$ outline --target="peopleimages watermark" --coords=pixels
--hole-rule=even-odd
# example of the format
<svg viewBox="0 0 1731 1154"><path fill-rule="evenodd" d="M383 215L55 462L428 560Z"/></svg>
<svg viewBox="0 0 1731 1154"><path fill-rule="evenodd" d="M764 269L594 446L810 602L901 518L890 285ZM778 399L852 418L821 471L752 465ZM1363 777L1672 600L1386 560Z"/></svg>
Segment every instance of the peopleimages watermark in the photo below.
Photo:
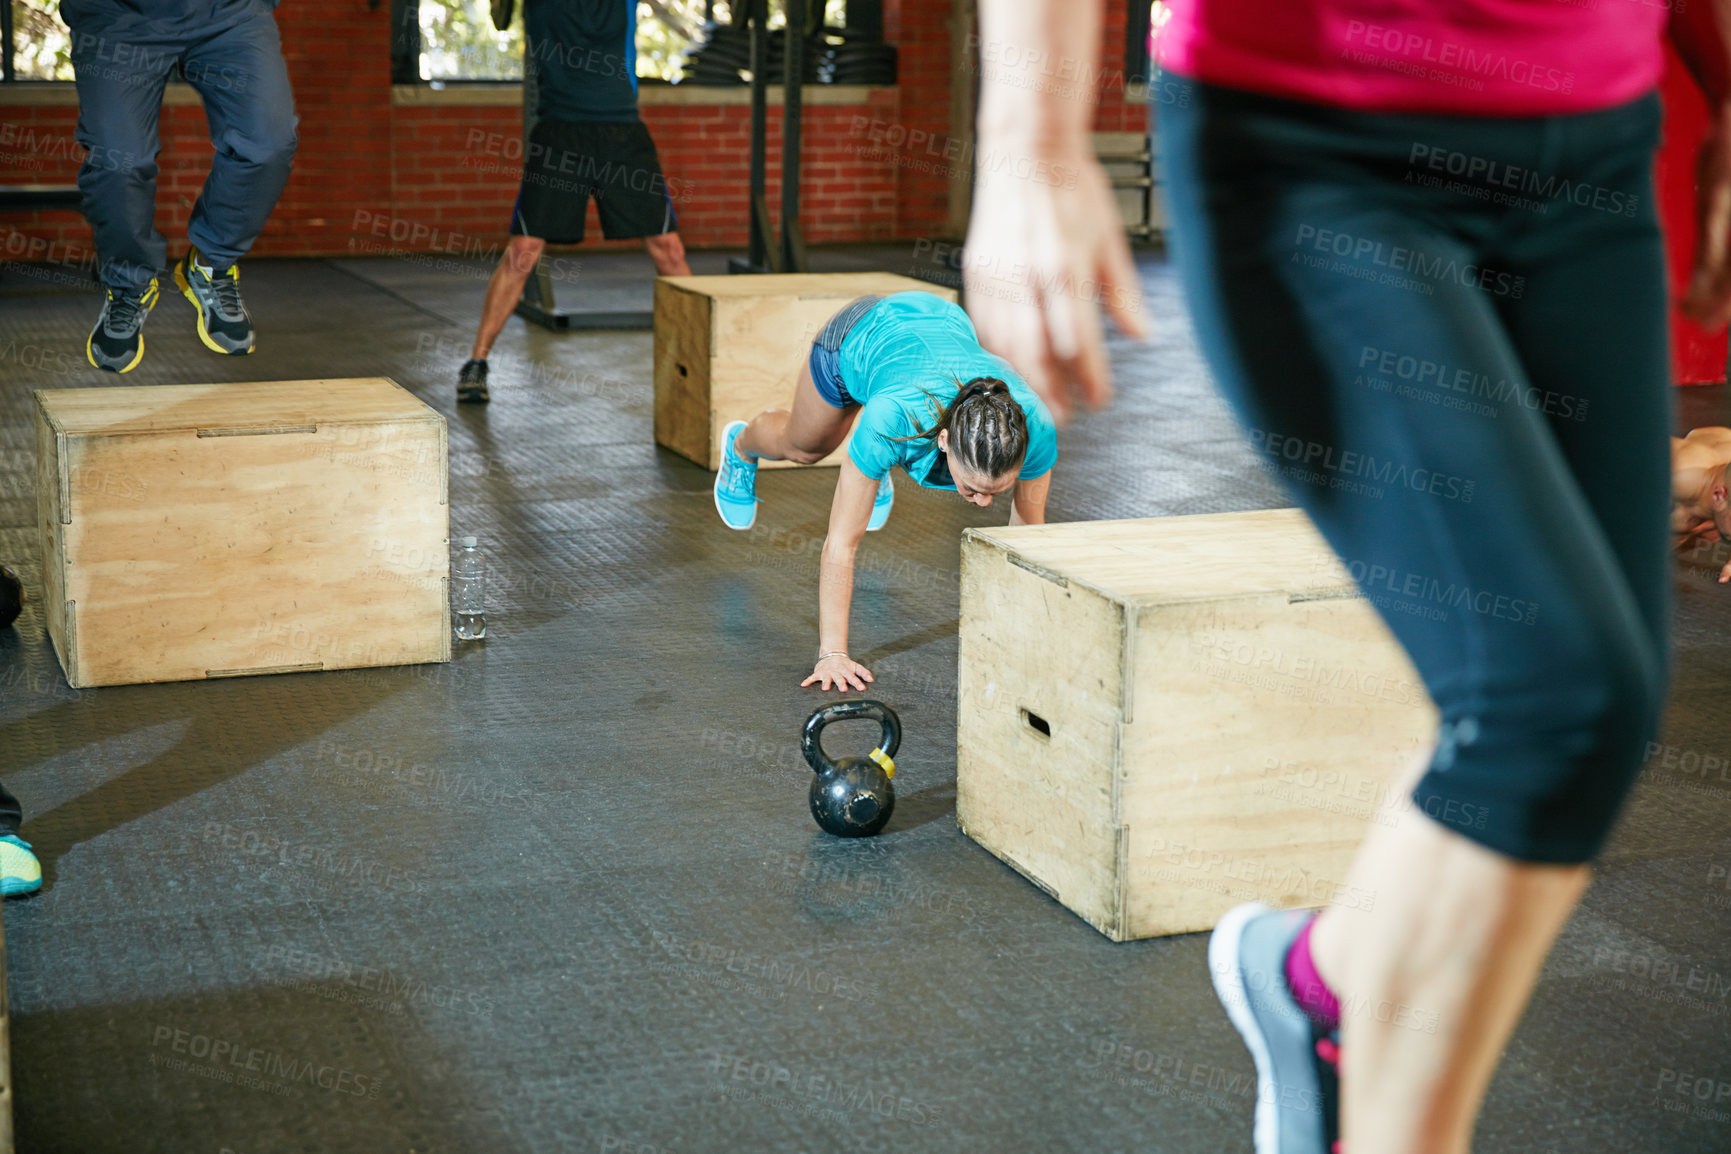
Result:
<svg viewBox="0 0 1731 1154"><path fill-rule="evenodd" d="M724 1081L723 1094L730 1098L754 1100L771 1107L824 1117L840 1122L849 1120L845 1111L866 1111L880 1118L922 1127L943 1121L944 1108L897 1092L894 1088L880 1090L857 1083L851 1085L827 1075L793 1071L790 1067L771 1061L718 1053L710 1061L710 1070Z"/></svg>
<svg viewBox="0 0 1731 1154"><path fill-rule="evenodd" d="M506 377L510 389L545 388L554 394L627 403L650 395L648 382L601 376L589 369L579 370L548 363L518 354L495 351L488 357L494 376L493 389L498 390L500 377ZM421 331L416 337L415 350L416 354L460 360L468 358L472 346L469 339ZM475 457L466 455L452 460L452 476L478 476L500 471L496 458L489 457L482 473L464 472L459 466ZM564 258L544 259L542 265L551 266L553 280L560 280ZM575 279L573 270L565 279Z"/></svg>
<svg viewBox="0 0 1731 1154"><path fill-rule="evenodd" d="M715 727L706 727L701 732L700 745L707 754L718 756L728 766L730 777L760 777L772 780L805 780L812 770L800 754L796 743L785 738L770 740L753 735Z"/></svg>
<svg viewBox="0 0 1731 1154"><path fill-rule="evenodd" d="M1665 1110L1675 1113L1684 1113L1700 1119L1719 1122L1731 1121L1731 1080L1662 1066L1657 1076L1656 1099Z"/></svg>
<svg viewBox="0 0 1731 1154"><path fill-rule="evenodd" d="M1595 973L1589 984L1596 989L1623 992L1642 999L1717 1015L1731 1014L1731 984L1723 974L1692 963L1687 965L1663 949L1648 951L1599 947L1593 952L1592 963Z"/></svg>
<svg viewBox="0 0 1731 1154"><path fill-rule="evenodd" d="M95 78L142 86L159 83L163 75L178 61L186 81L204 91L217 89L239 95L246 92L252 74L229 64L213 65L200 61L184 62L177 51L138 43L132 39L110 38L104 35L74 31L69 38L69 55L81 80L87 83Z"/></svg>
<svg viewBox="0 0 1731 1154"><path fill-rule="evenodd" d="M959 570L950 570L925 564L910 558L896 558L867 554L856 556L851 570L860 578L877 577L888 583L903 583L912 588L942 590L955 589L960 579ZM793 530L778 529L759 523L750 530L750 539L754 545L753 551L764 557L758 564L768 568L786 567L804 570L812 561L821 559L826 537L815 534L809 535Z"/></svg>
<svg viewBox="0 0 1731 1154"><path fill-rule="evenodd" d="M1318 442L1261 429L1250 429L1251 445L1277 464L1284 461L1308 472L1302 476L1283 470L1291 479L1315 482L1320 478L1330 487L1381 498L1380 486L1398 489L1402 488L1466 504L1472 502L1477 486L1473 480L1421 467L1410 467L1404 462L1361 451L1338 451L1335 447Z"/></svg>
<svg viewBox="0 0 1731 1154"><path fill-rule="evenodd" d="M765 865L772 875L764 890L771 893L796 893L802 890L821 893L828 899L850 899L893 907L917 908L944 916L970 921L981 915L974 907L974 894L966 888L948 888L926 881L909 881L885 875L875 867L861 868L830 860L815 860L793 853L771 854Z"/></svg>
<svg viewBox="0 0 1731 1154"><path fill-rule="evenodd" d="M833 971L815 970L802 962L776 959L748 953L735 947L681 937L660 931L653 931L651 940L674 964L660 963L659 969L682 969L687 967L725 972L739 977L746 985L765 989L780 998L786 990L802 989L811 994L834 997L851 1002L862 1002L870 992L861 984L859 975Z"/></svg>
<svg viewBox="0 0 1731 1154"><path fill-rule="evenodd" d="M1462 178L1466 185L1457 190L1502 204L1545 212L1551 201L1566 200L1572 204L1633 218L1641 200L1634 194L1564 177L1542 176L1537 170L1422 142L1414 142L1409 152L1409 166L1421 166L1429 172L1409 171L1405 181L1433 187L1447 187L1436 174Z"/></svg>
<svg viewBox="0 0 1731 1154"><path fill-rule="evenodd" d="M331 848L292 842L253 830L242 830L229 823L210 821L205 823L203 841L248 856L267 859L270 863L314 871L346 880L364 882L388 891L414 893L424 890L424 883L414 875L406 871Z"/></svg>
<svg viewBox="0 0 1731 1154"><path fill-rule="evenodd" d="M8 155L0 152L0 161L10 161L9 166L40 170L49 160L78 161L83 167L107 171L133 170L139 163L139 155L131 150L121 150L94 143L87 148L76 140L75 136L52 132L8 121L0 123L0 146L22 149L17 153Z"/></svg>
<svg viewBox="0 0 1731 1154"><path fill-rule="evenodd" d="M1132 840L1132 852L1159 864L1154 877L1159 881L1231 895L1237 892L1226 882L1235 882L1255 888L1243 896L1252 897L1267 893L1300 894L1310 903L1337 905L1366 912L1374 910L1376 892L1318 877L1309 870L1299 866L1279 867L1261 859L1234 856L1218 850L1211 850L1154 836L1140 842Z"/></svg>
<svg viewBox="0 0 1731 1154"><path fill-rule="evenodd" d="M11 338L0 344L0 366L16 364L20 369L63 376L82 371L87 365L85 359L74 352L75 346L50 347Z"/></svg>
<svg viewBox="0 0 1731 1154"><path fill-rule="evenodd" d="M1027 154L991 149L980 150L974 141L866 116L854 116L851 121L850 135L856 138L864 137L868 146L855 146L855 155L863 159L890 159L898 166L942 176L972 172L981 183L1002 175L1063 188L1073 188L1081 172L1078 167L1059 164Z"/></svg>
<svg viewBox="0 0 1731 1154"><path fill-rule="evenodd" d="M657 1146L652 1143L625 1139L616 1135L608 1135L602 1138L600 1146L600 1154L676 1154L672 1148Z"/></svg>
<svg viewBox="0 0 1731 1154"><path fill-rule="evenodd" d="M1103 89L1124 89L1128 82L1122 70L1107 66L1095 60L1064 54L1055 54L1043 46L1031 46L995 38L981 39L977 33L969 33L966 42L967 57L964 69L972 75L976 69L984 81L1096 103Z"/></svg>
<svg viewBox="0 0 1731 1154"><path fill-rule="evenodd" d="M1361 350L1357 366L1383 378L1410 383L1414 388L1443 394L1444 406L1465 408L1495 418L1499 413L1491 404L1516 406L1579 422L1585 420L1589 404L1588 400L1569 394L1539 389L1535 386L1488 375L1467 368L1366 345ZM1455 393L1469 399L1458 404L1448 404L1455 399L1445 395ZM1364 383L1377 387L1375 379Z"/></svg>
<svg viewBox="0 0 1731 1154"><path fill-rule="evenodd" d="M1481 50L1472 46L1357 20L1348 20L1341 58L1354 63L1366 64L1475 91L1483 91L1487 81L1500 81L1552 93L1571 94L1576 74L1494 50Z"/></svg>
<svg viewBox="0 0 1731 1154"><path fill-rule="evenodd" d="M1263 777L1254 792L1255 796L1266 796L1294 807L1350 816L1390 828L1397 826L1404 811L1411 807L1407 798L1384 783L1346 773L1337 769L1319 769L1313 766L1270 757L1265 759Z"/></svg>
<svg viewBox="0 0 1731 1154"><path fill-rule="evenodd" d="M462 165L486 174L517 171L520 160L526 178L551 187L576 189L596 185L604 187L626 187L638 192L665 195L674 201L688 199L695 192L691 181L668 177L652 169L605 161L591 154L552 147L532 140L526 144L519 136L472 128L466 133ZM547 175L554 172L577 178L577 182L554 181ZM490 160L475 160L475 154L494 158Z"/></svg>
<svg viewBox="0 0 1731 1154"><path fill-rule="evenodd" d="M1446 621L1448 608L1462 608L1486 617L1531 625L1537 622L1539 607L1535 601L1474 587L1464 582L1449 581L1386 564L1341 558L1340 562L1366 597L1380 607L1404 610L1403 604L1420 606L1431 611L1418 614ZM1385 595L1400 599L1387 605L1378 597Z"/></svg>
<svg viewBox="0 0 1731 1154"><path fill-rule="evenodd" d="M1312 655L1271 646L1244 635L1223 631L1198 630L1189 635L1191 654L1199 660L1199 668L1207 668L1201 663L1210 662L1222 666L1233 665L1313 684L1324 690L1335 690L1400 705L1423 704L1429 700L1424 686L1402 677L1327 662Z"/></svg>
<svg viewBox="0 0 1731 1154"><path fill-rule="evenodd" d="M6 228L3 233L4 241L0 245L0 255L7 257L7 271L35 279L92 288L98 267L98 256L94 249L78 244L30 235L16 229ZM51 265L52 269L37 268L36 265Z"/></svg>
<svg viewBox="0 0 1731 1154"><path fill-rule="evenodd" d="M1229 1110L1245 1099L1259 1095L1258 1078L1239 1069L1191 1061L1179 1056L1104 1040L1091 1045L1092 1060L1081 1061L1083 1076L1163 1096L1174 1097L1185 1103ZM1272 1081L1266 1087L1263 1099L1289 1109L1320 1115L1323 1106L1319 1095L1300 1086L1276 1087Z"/></svg>
<svg viewBox="0 0 1731 1154"><path fill-rule="evenodd" d="M351 225L352 231L390 240L398 244L424 246L424 250L460 256L496 260L501 251L486 239L387 213L377 213L357 207Z"/></svg>
<svg viewBox="0 0 1731 1154"><path fill-rule="evenodd" d="M296 986L313 983L344 987L360 993L348 999L398 1013L406 1006L430 1005L474 1016L491 1016L495 1002L490 995L472 990L459 990L404 975L389 967L356 965L337 957L279 944L268 947L264 953L265 962L285 968L296 976ZM320 991L322 995L337 1001L343 990Z"/></svg>
<svg viewBox="0 0 1731 1154"><path fill-rule="evenodd" d="M1299 224L1294 242L1293 262L1404 288L1430 288L1425 282L1454 284L1511 299L1522 299L1525 277L1446 257L1427 255L1424 251L1308 224ZM1318 257L1302 251L1307 247L1325 256ZM1342 258L1331 262L1327 256Z"/></svg>
<svg viewBox="0 0 1731 1154"><path fill-rule="evenodd" d="M1130 309L1136 300L1135 286L1108 282L1089 277L1076 281L1038 271L1026 262L1006 262L997 252L965 251L962 260L967 290L971 298L988 297L1018 303L1025 303L1059 294L1075 299L1117 310ZM916 242L914 257L920 256L922 242ZM933 251L938 255L945 246L939 245Z"/></svg>
<svg viewBox="0 0 1731 1154"><path fill-rule="evenodd" d="M464 803L508 806L534 811L542 807L543 799L534 791L493 778L452 771L444 767L409 761L404 755L366 748L350 748L328 739L321 739L318 748L321 766L314 770L314 777L355 782L391 783L406 791L419 792L448 804Z"/></svg>
<svg viewBox="0 0 1731 1154"><path fill-rule="evenodd" d="M187 1069L190 1063L173 1061L169 1055L184 1054L193 1059L208 1060L209 1065L193 1071L208 1076L210 1071L224 1076L216 1080L253 1084L262 1080L248 1077L254 1071L266 1078L283 1079L279 1086L303 1082L312 1087L355 1097L378 1098L383 1084L381 1079L317 1061L289 1057L281 1051L257 1047L168 1025L154 1025L151 1044L153 1051L166 1046L167 1053L152 1053L152 1064L167 1066L172 1069ZM260 1088L283 1092L275 1087L266 1085Z"/></svg>

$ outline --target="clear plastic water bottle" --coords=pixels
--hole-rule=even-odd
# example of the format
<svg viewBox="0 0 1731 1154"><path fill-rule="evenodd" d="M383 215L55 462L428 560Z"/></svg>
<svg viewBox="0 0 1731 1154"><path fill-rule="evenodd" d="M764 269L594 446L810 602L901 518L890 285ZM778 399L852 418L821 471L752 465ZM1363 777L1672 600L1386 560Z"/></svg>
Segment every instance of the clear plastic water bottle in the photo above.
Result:
<svg viewBox="0 0 1731 1154"><path fill-rule="evenodd" d="M485 638L484 593L486 570L485 555L479 550L476 536L465 536L460 539L461 549L452 565L451 578L454 630L458 640L472 640Z"/></svg>

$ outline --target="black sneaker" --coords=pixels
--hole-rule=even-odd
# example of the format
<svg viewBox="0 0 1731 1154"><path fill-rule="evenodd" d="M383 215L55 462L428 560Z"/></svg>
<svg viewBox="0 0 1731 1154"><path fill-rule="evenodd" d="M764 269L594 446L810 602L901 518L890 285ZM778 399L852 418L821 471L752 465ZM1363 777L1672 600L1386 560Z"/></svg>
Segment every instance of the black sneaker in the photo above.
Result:
<svg viewBox="0 0 1731 1154"><path fill-rule="evenodd" d="M1257 1074L1257 1096L1254 1115L1254 1149L1257 1154L1338 1154L1339 1053L1338 1030L1323 1031L1298 1005L1285 980L1285 957L1294 940L1314 914L1310 911L1277 911L1257 902L1232 908L1221 920L1211 936L1208 953L1212 980L1221 1003L1251 1053Z"/></svg>
<svg viewBox="0 0 1731 1154"><path fill-rule="evenodd" d="M174 273L176 284L198 312L197 330L202 342L213 351L227 355L248 355L254 350L255 342L253 327L238 288L238 265L219 271L202 263L195 247L175 266Z"/></svg>
<svg viewBox="0 0 1731 1154"><path fill-rule="evenodd" d="M159 298L158 281L154 276L144 289L128 290L108 288L100 315L87 341L87 356L91 364L100 369L117 373L128 372L140 362L144 353L142 326Z"/></svg>
<svg viewBox="0 0 1731 1154"><path fill-rule="evenodd" d="M459 403L469 403L484 404L490 401L487 385L488 367L487 361L483 359L469 359L462 367L459 374L457 399Z"/></svg>

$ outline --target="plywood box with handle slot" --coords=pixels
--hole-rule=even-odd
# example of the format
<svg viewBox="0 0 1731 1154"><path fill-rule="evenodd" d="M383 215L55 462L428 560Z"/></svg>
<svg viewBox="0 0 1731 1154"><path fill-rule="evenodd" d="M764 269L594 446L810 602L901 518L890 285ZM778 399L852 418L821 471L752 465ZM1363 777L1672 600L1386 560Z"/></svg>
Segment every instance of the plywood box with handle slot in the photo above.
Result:
<svg viewBox="0 0 1731 1154"><path fill-rule="evenodd" d="M836 312L858 296L923 290L953 302L958 294L951 288L889 273L838 273L665 277L656 281L654 304L654 434L656 442L712 470L720 468L720 433L731 420L750 420L765 409L787 409L791 405L800 370L818 333ZM838 466L845 445L816 464ZM785 467L793 462L763 461L765 467Z"/></svg>
<svg viewBox="0 0 1731 1154"><path fill-rule="evenodd" d="M450 660L446 422L439 414L388 378L46 390L36 391L39 520L48 631L71 686L81 687Z"/></svg>
<svg viewBox="0 0 1731 1154"><path fill-rule="evenodd" d="M1289 509L1245 513L967 530L962 547L959 642L957 816L963 831L1115 941L1209 929L1233 904L1258 899L1276 906L1374 905L1375 893L1347 883L1348 865L1369 824L1416 819L1399 782L1435 733L1435 710L1401 648L1302 511Z"/></svg>

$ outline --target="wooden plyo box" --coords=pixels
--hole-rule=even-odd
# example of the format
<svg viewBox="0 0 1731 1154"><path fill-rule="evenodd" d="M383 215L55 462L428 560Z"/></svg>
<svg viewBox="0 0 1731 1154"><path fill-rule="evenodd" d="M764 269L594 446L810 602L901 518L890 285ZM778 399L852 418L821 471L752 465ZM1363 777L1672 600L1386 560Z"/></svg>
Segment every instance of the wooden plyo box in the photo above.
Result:
<svg viewBox="0 0 1731 1154"><path fill-rule="evenodd" d="M924 291L955 302L956 290L888 273L661 277L656 281L654 307L654 440L712 471L720 467L720 433L732 420L749 420L765 409L790 407L800 370L818 333L837 311L860 295ZM844 446L816 464L838 466ZM763 461L765 467L792 466L792 461Z"/></svg>
<svg viewBox="0 0 1731 1154"><path fill-rule="evenodd" d="M445 419L400 386L385 378L48 390L36 390L39 512L48 631L71 686L81 687L449 660L447 441Z"/></svg>
<svg viewBox="0 0 1731 1154"><path fill-rule="evenodd" d="M959 640L957 816L963 831L1109 937L1118 941L1210 929L1231 906L1254 899L1279 907L1342 905L1371 908L1376 896L1345 884L1351 857L1370 824L1408 820L1414 813L1399 782L1435 732L1436 711L1402 650L1301 510L967 530L963 540Z"/></svg>

